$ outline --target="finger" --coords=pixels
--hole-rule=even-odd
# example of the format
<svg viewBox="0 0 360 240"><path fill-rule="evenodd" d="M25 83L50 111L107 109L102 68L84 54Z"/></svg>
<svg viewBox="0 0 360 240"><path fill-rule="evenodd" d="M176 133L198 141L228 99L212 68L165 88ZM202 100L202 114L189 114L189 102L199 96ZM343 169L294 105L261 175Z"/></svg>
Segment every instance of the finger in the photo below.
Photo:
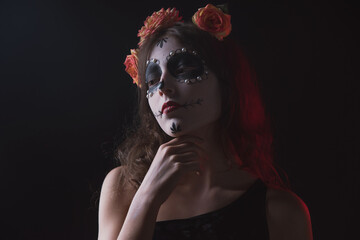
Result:
<svg viewBox="0 0 360 240"><path fill-rule="evenodd" d="M176 172L180 171L180 172L185 170L187 171L191 170L192 171L200 171L200 166L199 162L195 160L190 160L188 157L188 160L182 161L178 161L173 164L174 168L174 169ZM185 159L184 157L183 159Z"/></svg>
<svg viewBox="0 0 360 240"><path fill-rule="evenodd" d="M181 163L182 167L183 170L186 171L201 172L201 169L199 163L195 162L184 162L186 163Z"/></svg>
<svg viewBox="0 0 360 240"><path fill-rule="evenodd" d="M165 147L164 152L165 150L164 154L168 156L186 153L194 153L196 154L198 159L200 158L207 159L208 157L207 153L206 152L203 148L198 146L194 144L184 143L178 145Z"/></svg>
<svg viewBox="0 0 360 240"><path fill-rule="evenodd" d="M183 151L185 152L181 152L181 150L179 150L178 154L183 153L192 153L196 154L196 159L199 164L199 168L202 170L204 169L204 165L207 160L208 162L209 156L206 151L202 148L195 145L191 145L193 146L188 147Z"/></svg>
<svg viewBox="0 0 360 240"><path fill-rule="evenodd" d="M171 140L164 144L166 145L170 145L177 144L185 142L190 142L194 143L199 144L203 143L204 140L201 138L197 136L189 135L185 135L183 136L177 137Z"/></svg>
<svg viewBox="0 0 360 240"><path fill-rule="evenodd" d="M174 150L182 152L186 151L190 151L205 152L205 151L203 147L193 143L189 142L183 142L181 143L180 143L169 146L168 147Z"/></svg>
<svg viewBox="0 0 360 240"><path fill-rule="evenodd" d="M182 153L173 155L169 158L169 162L170 161L174 164L180 163L193 162L198 162L199 160L199 155L195 152L185 152L187 153Z"/></svg>
<svg viewBox="0 0 360 240"><path fill-rule="evenodd" d="M208 157L207 152L201 147L197 145L193 144L185 143L183 143L178 145L170 147L170 152L177 153L195 152L200 156L198 157L206 158Z"/></svg>

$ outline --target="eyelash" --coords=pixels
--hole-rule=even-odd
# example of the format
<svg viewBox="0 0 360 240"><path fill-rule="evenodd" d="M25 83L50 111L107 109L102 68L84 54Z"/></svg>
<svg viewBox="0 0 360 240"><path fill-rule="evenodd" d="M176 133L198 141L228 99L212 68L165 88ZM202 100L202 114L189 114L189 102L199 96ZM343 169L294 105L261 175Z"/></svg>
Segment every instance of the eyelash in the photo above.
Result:
<svg viewBox="0 0 360 240"><path fill-rule="evenodd" d="M189 71L196 69L195 67L191 66L179 66L179 68L178 66L176 70L177 74L179 74L184 73L184 72ZM178 72L180 70L182 71L179 73Z"/></svg>
<svg viewBox="0 0 360 240"><path fill-rule="evenodd" d="M148 82L148 86L151 86L155 84L160 80L158 79L154 79L149 81Z"/></svg>
<svg viewBox="0 0 360 240"><path fill-rule="evenodd" d="M176 71L176 75L180 77L181 75L185 73L193 70L197 68L192 66L187 66L179 65L175 71ZM188 51L187 49L183 48L170 52L169 56L166 57L167 61L169 61L169 59L175 55L187 52L196 56L197 56L197 52L195 51ZM150 87L157 83L160 79L155 79L148 81L147 85ZM159 64L160 63L158 60L154 59L149 59L146 63L147 65L152 62L153 63ZM203 60L203 64L205 64Z"/></svg>
<svg viewBox="0 0 360 240"><path fill-rule="evenodd" d="M176 72L177 75L180 75L188 71L189 69L190 71L196 68L191 66L185 66L181 65L177 67ZM160 79L156 79L158 78L148 81L148 85L149 87L152 86L157 83Z"/></svg>

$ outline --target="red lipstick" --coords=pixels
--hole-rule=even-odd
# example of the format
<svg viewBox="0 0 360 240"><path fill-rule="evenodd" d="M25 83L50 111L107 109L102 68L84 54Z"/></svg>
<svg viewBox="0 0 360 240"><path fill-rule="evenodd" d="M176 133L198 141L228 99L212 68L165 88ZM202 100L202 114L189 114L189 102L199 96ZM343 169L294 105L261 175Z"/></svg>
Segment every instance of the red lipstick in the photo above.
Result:
<svg viewBox="0 0 360 240"><path fill-rule="evenodd" d="M175 110L180 107L181 107L181 105L177 103L172 101L169 101L163 104L161 112L164 114L168 113Z"/></svg>

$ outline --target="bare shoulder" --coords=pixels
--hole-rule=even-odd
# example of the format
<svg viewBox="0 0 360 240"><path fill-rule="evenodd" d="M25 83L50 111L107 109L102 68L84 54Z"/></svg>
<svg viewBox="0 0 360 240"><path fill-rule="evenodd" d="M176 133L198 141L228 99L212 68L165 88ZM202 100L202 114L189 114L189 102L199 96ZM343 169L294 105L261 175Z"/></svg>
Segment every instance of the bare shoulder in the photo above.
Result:
<svg viewBox="0 0 360 240"><path fill-rule="evenodd" d="M267 217L270 236L270 240L276 239L277 240L287 239L298 240L312 240L312 233L310 215L307 207L305 203L294 192L288 191L278 189L268 188L267 195Z"/></svg>
<svg viewBox="0 0 360 240"><path fill-rule="evenodd" d="M130 193L136 190L123 180L123 178L126 167L122 166L120 166L111 170L107 175L104 180L102 187L102 193L108 193L116 196L117 195L123 195L122 197L127 194L132 194Z"/></svg>
<svg viewBox="0 0 360 240"><path fill-rule="evenodd" d="M123 178L125 167L117 167L109 172L105 178L102 186L100 198L99 209L99 239L116 239L120 231L133 197L136 191L133 187L126 183Z"/></svg>

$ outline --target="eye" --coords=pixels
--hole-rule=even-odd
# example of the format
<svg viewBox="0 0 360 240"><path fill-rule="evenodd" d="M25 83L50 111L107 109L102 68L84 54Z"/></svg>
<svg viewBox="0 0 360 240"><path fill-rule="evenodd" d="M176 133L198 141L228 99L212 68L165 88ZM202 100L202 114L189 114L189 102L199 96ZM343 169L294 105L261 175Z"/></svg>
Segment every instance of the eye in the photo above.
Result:
<svg viewBox="0 0 360 240"><path fill-rule="evenodd" d="M175 73L176 75L181 74L185 72L185 68L182 66L178 67L175 71Z"/></svg>
<svg viewBox="0 0 360 240"><path fill-rule="evenodd" d="M155 84L160 80L158 79L153 79L148 81L148 86L151 86Z"/></svg>
<svg viewBox="0 0 360 240"><path fill-rule="evenodd" d="M161 69L159 65L153 62L150 62L146 69L145 76L145 81L148 85L149 86L156 84L158 81L159 83L160 78L162 74L162 73Z"/></svg>
<svg viewBox="0 0 360 240"><path fill-rule="evenodd" d="M171 75L180 80L190 79L195 78L198 76L201 76L204 72L204 66L203 62L199 56L186 52L183 52L175 54L168 59L167 66L169 71Z"/></svg>
<svg viewBox="0 0 360 240"><path fill-rule="evenodd" d="M178 75L182 74L186 72L190 72L196 69L196 67L190 66L180 66L175 70L175 74Z"/></svg>

